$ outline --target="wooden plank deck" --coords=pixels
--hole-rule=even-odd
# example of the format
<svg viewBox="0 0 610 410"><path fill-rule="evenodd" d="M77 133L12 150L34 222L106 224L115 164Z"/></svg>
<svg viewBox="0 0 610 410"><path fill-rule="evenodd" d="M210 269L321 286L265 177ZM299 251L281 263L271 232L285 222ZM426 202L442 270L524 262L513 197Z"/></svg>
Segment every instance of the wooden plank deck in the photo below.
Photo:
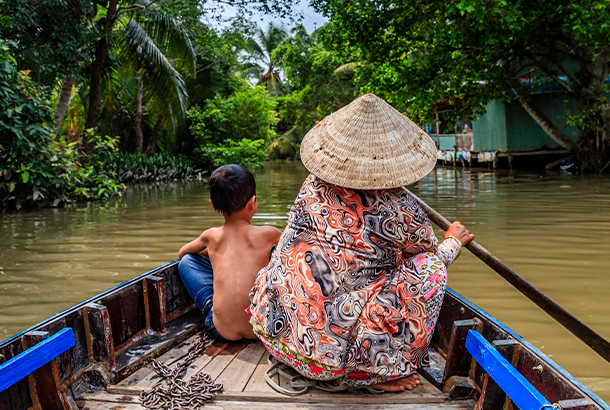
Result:
<svg viewBox="0 0 610 410"><path fill-rule="evenodd" d="M248 402L228 400L218 398L214 401L206 404L202 409L213 410L265 410L269 409L294 410L360 410L364 408L370 410L472 410L477 403L472 400L463 400L444 403L428 403L412 404L408 403L396 404L385 404L381 401L364 405L358 402L346 403L335 403L330 396L327 403L307 403L268 401L252 401ZM76 402L82 410L147 410L140 403L139 397L131 396L109 395L105 393L97 393L85 400L80 400ZM104 395L113 397L102 397Z"/></svg>
<svg viewBox="0 0 610 410"><path fill-rule="evenodd" d="M216 397L215 401L205 405L206 408L221 409L241 409L247 403L248 408L253 409L271 408L279 402L287 409L311 409L334 408L344 410L360 408L364 405L371 409L390 409L397 408L418 410L423 409L473 409L474 403L467 401L447 403L447 396L422 377L422 384L412 391L398 393L370 394L362 391L352 392L330 393L311 388L307 393L299 396L287 396L277 392L267 385L263 376L268 367L266 351L260 342L224 343L215 342L206 349L206 353L199 357L188 367L184 377L185 382L200 372L207 373L215 382L224 384L224 391ZM131 410L143 410L139 397L141 391L150 389L162 381L149 364L115 385L108 386L106 392L87 392L76 401L80 408L92 410L107 408ZM158 360L171 367L177 364L188 354L188 350L198 341L200 336L196 335L188 339L170 351L161 356ZM276 381L282 386L287 386L289 381L276 375Z"/></svg>

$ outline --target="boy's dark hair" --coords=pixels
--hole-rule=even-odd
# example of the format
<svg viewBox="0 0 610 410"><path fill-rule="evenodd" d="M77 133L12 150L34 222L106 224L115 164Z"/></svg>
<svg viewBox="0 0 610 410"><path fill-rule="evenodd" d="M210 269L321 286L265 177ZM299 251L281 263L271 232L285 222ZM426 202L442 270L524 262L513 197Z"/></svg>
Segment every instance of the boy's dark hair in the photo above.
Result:
<svg viewBox="0 0 610 410"><path fill-rule="evenodd" d="M218 168L212 173L208 187L212 203L215 209L225 215L229 216L243 209L251 198L256 195L256 185L254 177L252 173L244 167L233 164L228 164Z"/></svg>

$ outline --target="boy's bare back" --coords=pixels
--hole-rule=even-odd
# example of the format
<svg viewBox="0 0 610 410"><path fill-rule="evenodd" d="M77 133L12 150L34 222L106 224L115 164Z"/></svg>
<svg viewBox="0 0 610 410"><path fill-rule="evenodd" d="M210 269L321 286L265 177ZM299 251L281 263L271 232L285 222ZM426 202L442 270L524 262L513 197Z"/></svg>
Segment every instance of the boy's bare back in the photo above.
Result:
<svg viewBox="0 0 610 410"><path fill-rule="evenodd" d="M255 338L246 309L250 304L249 293L254 283L257 272L268 264L270 251L273 245L278 243L281 233L278 229L269 226L261 227L251 226L250 222L258 208L254 176L246 169L238 165L230 164L218 168L213 173L209 181L210 203L215 210L221 212L226 222L222 227L208 229L196 239L183 246L179 251L179 257L183 258L187 254L196 254L210 257L213 273L212 326L207 330L216 331L227 340L239 340L245 338ZM211 291L209 283L188 290L194 299L203 292ZM198 306L204 311L209 301L210 293L203 293L204 302L197 299ZM193 272L185 273L187 278L198 274L196 268ZM201 272L203 278L210 273Z"/></svg>
<svg viewBox="0 0 610 410"><path fill-rule="evenodd" d="M226 224L222 227L210 229L202 234L208 236L208 254L213 267L214 273L213 321L217 331L225 338L229 340L239 340L243 338L256 338L252 331L252 326L249 322L249 317L245 311L250 303L248 295L254 283L258 271L267 265L272 246L278 242L280 232L276 228L253 226L244 221L240 223Z"/></svg>

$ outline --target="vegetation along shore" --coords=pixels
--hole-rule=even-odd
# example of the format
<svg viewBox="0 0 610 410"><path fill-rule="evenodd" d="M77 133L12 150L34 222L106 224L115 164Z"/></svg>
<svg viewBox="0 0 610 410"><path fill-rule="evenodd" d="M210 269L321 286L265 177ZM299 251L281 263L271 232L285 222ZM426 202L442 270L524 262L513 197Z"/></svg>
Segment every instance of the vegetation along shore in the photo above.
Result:
<svg viewBox="0 0 610 410"><path fill-rule="evenodd" d="M509 123L529 123L540 140L536 149L573 162L584 173L610 173L610 134L609 69L610 3L592 0L577 2L541 0L535 3L460 1L400 1L313 0L310 6L327 17L328 23L309 34L299 22L300 16L293 11L296 1L225 2L236 10L235 17L225 18L226 5L195 0L34 0L0 0L0 207L6 209L57 206L80 200L106 199L120 194L127 183L199 177L216 166L232 162L256 168L265 159L297 159L302 136L318 121L365 93L374 92L430 132L442 136L466 134L474 125L475 141L470 151L497 151L510 159L527 148L511 148L509 141L485 148L482 139L521 132ZM274 23L258 25L247 18L253 12L294 20L291 28Z"/></svg>

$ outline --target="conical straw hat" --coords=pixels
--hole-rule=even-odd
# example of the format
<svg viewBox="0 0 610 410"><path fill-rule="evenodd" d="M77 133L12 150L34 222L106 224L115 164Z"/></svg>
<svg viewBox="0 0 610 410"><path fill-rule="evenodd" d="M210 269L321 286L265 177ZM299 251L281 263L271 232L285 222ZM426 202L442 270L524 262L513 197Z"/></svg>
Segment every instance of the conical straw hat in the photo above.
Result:
<svg viewBox="0 0 610 410"><path fill-rule="evenodd" d="M372 190L396 188L412 184L427 175L435 167L437 149L432 139L413 122L382 99L373 94L366 94L339 110L327 116L307 133L302 142L300 152L302 162L309 171L321 179L338 186L355 189Z"/></svg>

